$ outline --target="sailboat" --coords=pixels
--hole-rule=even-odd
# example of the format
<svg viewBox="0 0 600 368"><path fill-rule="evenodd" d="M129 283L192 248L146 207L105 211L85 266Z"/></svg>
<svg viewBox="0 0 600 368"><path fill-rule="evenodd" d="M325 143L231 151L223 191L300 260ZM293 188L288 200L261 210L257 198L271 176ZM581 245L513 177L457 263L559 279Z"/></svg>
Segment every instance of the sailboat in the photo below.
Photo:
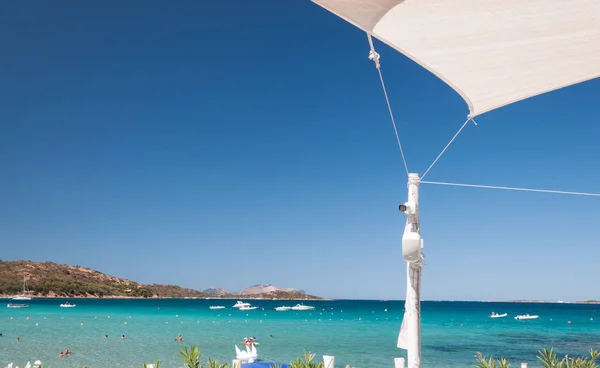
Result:
<svg viewBox="0 0 600 368"><path fill-rule="evenodd" d="M27 301L32 299L31 297L27 296L27 294L29 291L27 285L26 277L24 275L23 286L23 293L12 298L12 300L19 301Z"/></svg>
<svg viewBox="0 0 600 368"><path fill-rule="evenodd" d="M572 0L567 2L560 0L532 1L515 0L495 1L465 0L446 1L432 0L407 1L399 0L311 0L316 4L365 32L369 43L369 59L374 62L377 71L408 179L408 200L398 207L407 217L402 242L402 256L406 262L407 282L405 310L396 347L407 351L407 368L421 368L420 294L422 269L425 265L419 215L419 185L426 184L600 197L600 194L500 186L424 181L425 177L458 136L471 122L477 126L475 118L488 112L531 97L600 77L600 23L598 19L599 0ZM463 98L469 110L464 123L423 174L409 170L382 74L379 54L375 50L373 37L407 57L445 82Z"/></svg>

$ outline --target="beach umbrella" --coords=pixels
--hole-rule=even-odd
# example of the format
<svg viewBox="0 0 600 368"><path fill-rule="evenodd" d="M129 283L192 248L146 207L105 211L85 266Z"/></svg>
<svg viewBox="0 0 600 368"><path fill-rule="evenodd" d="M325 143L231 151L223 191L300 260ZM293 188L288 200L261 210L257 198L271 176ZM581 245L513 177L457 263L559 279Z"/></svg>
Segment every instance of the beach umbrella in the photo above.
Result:
<svg viewBox="0 0 600 368"><path fill-rule="evenodd" d="M457 133L423 174L409 173L399 137L398 142L408 176L408 201L399 209L408 215L402 245L402 254L407 263L407 290L405 310L397 347L408 350L408 367L420 367L420 285L423 262L418 203L418 190L423 178L466 125L478 115L527 98L595 78L600 77L600 0L337 0L311 0L317 4L366 32L371 47L369 58L375 62L395 129L395 124L380 69L379 56L373 47L372 36L403 54L441 79L455 90L464 100L468 107L467 119ZM546 191L569 194L598 195L591 193ZM490 187L504 189L530 190L521 188Z"/></svg>

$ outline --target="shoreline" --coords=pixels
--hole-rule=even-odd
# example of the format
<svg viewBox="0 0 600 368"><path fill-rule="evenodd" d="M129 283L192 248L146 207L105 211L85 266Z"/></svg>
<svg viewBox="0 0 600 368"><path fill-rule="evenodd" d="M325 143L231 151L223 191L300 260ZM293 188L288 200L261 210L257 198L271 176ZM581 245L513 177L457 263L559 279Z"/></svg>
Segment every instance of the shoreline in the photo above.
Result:
<svg viewBox="0 0 600 368"><path fill-rule="evenodd" d="M31 295L30 298L35 299L129 299L152 300L170 299L193 300L269 300L276 301L280 300L285 301L332 301L338 299L316 298L271 298L253 297L245 296L223 297L213 296L215 297L143 297L121 296L104 296L100 297L96 296L41 296ZM0 295L0 300L11 300L15 295ZM20 300L24 302L28 300ZM15 300L17 303L19 300Z"/></svg>
<svg viewBox="0 0 600 368"><path fill-rule="evenodd" d="M31 299L139 299L144 300L148 299L157 300L163 299L200 300L260 300L283 301L338 301L342 300L363 301L385 301L380 299L330 298L270 298L247 296L242 295L222 297L218 296L204 297L143 297L121 296L104 296L100 297L94 296L41 296L31 295ZM482 303L520 303L543 304L566 304L589 305L600 305L600 300L576 301L535 300L487 300L483 301L479 300L423 300L420 302L435 303L446 302L450 303L455 302ZM15 295L0 295L0 300L11 300ZM405 302L401 299L395 300L389 299L384 302L390 301L393 302Z"/></svg>

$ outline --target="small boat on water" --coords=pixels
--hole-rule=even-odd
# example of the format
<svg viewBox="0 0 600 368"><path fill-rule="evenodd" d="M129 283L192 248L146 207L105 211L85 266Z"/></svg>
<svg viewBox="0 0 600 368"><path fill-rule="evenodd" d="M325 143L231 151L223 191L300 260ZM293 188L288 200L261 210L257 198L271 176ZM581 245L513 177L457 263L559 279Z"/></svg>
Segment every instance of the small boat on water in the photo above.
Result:
<svg viewBox="0 0 600 368"><path fill-rule="evenodd" d="M278 311L288 311L292 309L292 307L290 306L279 306L281 307L276 307L275 310Z"/></svg>
<svg viewBox="0 0 600 368"><path fill-rule="evenodd" d="M210 306L209 309L214 310L226 309L225 308L225 306Z"/></svg>
<svg viewBox="0 0 600 368"><path fill-rule="evenodd" d="M503 318L507 316L507 313L499 314L494 312L493 311L489 317L492 318Z"/></svg>
<svg viewBox="0 0 600 368"><path fill-rule="evenodd" d="M28 301L32 299L31 297L27 296L27 294L29 291L27 285L26 277L24 275L23 288L23 293L20 295L15 296L11 299L17 301Z"/></svg>
<svg viewBox="0 0 600 368"><path fill-rule="evenodd" d="M243 311L250 310L254 310L258 308L257 306L253 306L247 305L249 306L244 306L239 308L239 310Z"/></svg>
<svg viewBox="0 0 600 368"><path fill-rule="evenodd" d="M234 304L233 308L239 308L246 307L250 307L251 305L250 303L246 303L241 301L237 301L236 304Z"/></svg>
<svg viewBox="0 0 600 368"><path fill-rule="evenodd" d="M19 304L9 303L8 305L7 303L7 308L27 308L30 306L27 304Z"/></svg>
<svg viewBox="0 0 600 368"><path fill-rule="evenodd" d="M514 317L516 321L517 320L530 320L537 319L540 317L537 315L532 315L527 314L523 315L519 315Z"/></svg>
<svg viewBox="0 0 600 368"><path fill-rule="evenodd" d="M11 300L18 301L29 301L33 298L27 296L21 295L11 298L13 299Z"/></svg>
<svg viewBox="0 0 600 368"><path fill-rule="evenodd" d="M313 310L316 308L312 306L307 306L302 304L298 304L290 309L297 311Z"/></svg>
<svg viewBox="0 0 600 368"><path fill-rule="evenodd" d="M60 304L60 307L65 308L71 308L76 307L76 304L70 304L68 301L62 304Z"/></svg>

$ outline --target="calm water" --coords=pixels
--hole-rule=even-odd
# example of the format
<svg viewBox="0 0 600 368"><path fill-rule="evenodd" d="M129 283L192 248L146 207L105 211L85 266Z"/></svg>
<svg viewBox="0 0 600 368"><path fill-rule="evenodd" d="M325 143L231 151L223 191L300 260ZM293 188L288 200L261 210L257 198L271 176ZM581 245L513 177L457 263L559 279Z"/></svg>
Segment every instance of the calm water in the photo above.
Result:
<svg viewBox="0 0 600 368"><path fill-rule="evenodd" d="M403 301L329 301L309 302L318 310L298 312L277 312L272 309L280 305L295 305L291 302L259 300L251 302L265 310L243 311L229 308L236 302L231 300L118 300L78 299L76 308L59 308L60 300L33 300L27 309L8 309L2 304L0 314L0 363L2 367L11 361L23 366L25 361L39 359L55 368L87 366L93 367L140 367L141 363L161 360L168 367L181 367L177 352L182 345L173 340L182 333L185 345L195 344L201 347L205 355L230 363L234 356L234 345L247 336L256 336L260 344L257 349L260 359L286 362L301 356L304 350L336 356L336 366L375 367L393 366L393 357L405 356L404 352L395 347L403 310ZM554 347L562 354L585 354L589 348L600 349L600 306L592 305L452 302L423 302L422 307L423 367L470 367L476 352L505 356L515 363L525 361L535 367L535 352L542 347ZM525 313L538 314L542 319L533 321L515 321L512 316ZM492 311L509 314L508 318L492 320L486 318ZM71 357L59 359L58 353L68 347L73 353ZM225 305L227 310L209 310L209 305Z"/></svg>

